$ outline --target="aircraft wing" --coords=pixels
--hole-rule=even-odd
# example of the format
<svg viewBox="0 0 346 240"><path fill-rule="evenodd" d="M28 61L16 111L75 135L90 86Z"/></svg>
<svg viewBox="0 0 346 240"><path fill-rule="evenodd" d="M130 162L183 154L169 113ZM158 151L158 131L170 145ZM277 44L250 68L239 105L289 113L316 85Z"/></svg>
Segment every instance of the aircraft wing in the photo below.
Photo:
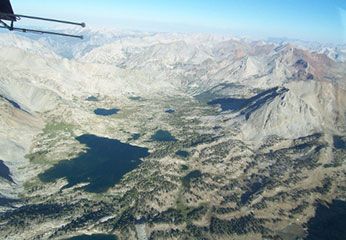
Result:
<svg viewBox="0 0 346 240"><path fill-rule="evenodd" d="M9 0L0 0L0 19L12 21L16 21L16 17L14 16L10 16L14 14L11 4Z"/></svg>

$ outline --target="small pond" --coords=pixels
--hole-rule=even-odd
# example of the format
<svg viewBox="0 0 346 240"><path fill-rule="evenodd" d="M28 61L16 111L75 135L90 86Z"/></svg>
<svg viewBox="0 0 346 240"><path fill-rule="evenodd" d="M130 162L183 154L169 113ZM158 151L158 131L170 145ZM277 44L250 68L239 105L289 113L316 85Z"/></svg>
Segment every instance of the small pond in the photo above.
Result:
<svg viewBox="0 0 346 240"><path fill-rule="evenodd" d="M180 150L175 153L177 155L185 158L189 156L189 153L186 151L182 151Z"/></svg>
<svg viewBox="0 0 346 240"><path fill-rule="evenodd" d="M99 99L98 98L94 96L91 96L89 97L85 100L95 102L99 101Z"/></svg>
<svg viewBox="0 0 346 240"><path fill-rule="evenodd" d="M133 133L131 138L128 138L128 141L134 140L138 140L141 136L141 134L137 133L134 134Z"/></svg>
<svg viewBox="0 0 346 240"><path fill-rule="evenodd" d="M97 108L99 109L95 109L94 112L97 115L106 116L110 116L118 113L119 109L109 109Z"/></svg>
<svg viewBox="0 0 346 240"><path fill-rule="evenodd" d="M189 169L190 168L186 165L181 165L181 170L185 171Z"/></svg>
<svg viewBox="0 0 346 240"><path fill-rule="evenodd" d="M166 110L165 113L167 113L171 114L175 112L175 110L169 109L170 110Z"/></svg>
<svg viewBox="0 0 346 240"><path fill-rule="evenodd" d="M155 141L168 142L173 141L177 141L177 139L171 135L169 131L159 130L155 133L155 134L151 136L151 139Z"/></svg>
<svg viewBox="0 0 346 240"><path fill-rule="evenodd" d="M335 148L340 149L346 149L346 144L342 137L340 136L335 136L337 135L333 136L333 143Z"/></svg>
<svg viewBox="0 0 346 240"><path fill-rule="evenodd" d="M135 101L140 101L141 99L141 97L129 97L130 100Z"/></svg>

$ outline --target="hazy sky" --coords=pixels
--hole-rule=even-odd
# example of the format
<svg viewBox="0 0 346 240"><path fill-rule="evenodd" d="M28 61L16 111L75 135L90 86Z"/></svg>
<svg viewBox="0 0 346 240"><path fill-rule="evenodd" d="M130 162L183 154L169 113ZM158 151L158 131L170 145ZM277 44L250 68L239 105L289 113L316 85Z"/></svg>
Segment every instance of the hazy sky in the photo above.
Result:
<svg viewBox="0 0 346 240"><path fill-rule="evenodd" d="M15 12L20 14L44 16L85 22L91 26L112 26L117 28L150 31L200 32L229 34L263 38L270 37L284 37L323 42L346 43L346 0L172 0L168 1L162 0L125 0L121 1L105 0L11 0Z"/></svg>

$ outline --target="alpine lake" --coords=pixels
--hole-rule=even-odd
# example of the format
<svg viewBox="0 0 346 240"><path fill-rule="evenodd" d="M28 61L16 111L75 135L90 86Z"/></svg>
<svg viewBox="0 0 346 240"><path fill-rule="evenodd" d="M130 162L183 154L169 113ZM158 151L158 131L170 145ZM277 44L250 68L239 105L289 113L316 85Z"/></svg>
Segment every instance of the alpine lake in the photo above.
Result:
<svg viewBox="0 0 346 240"><path fill-rule="evenodd" d="M88 183L86 186L82 187L85 191L97 193L104 192L119 182L122 176L136 168L137 168L142 161L140 159L149 156L148 149L120 142L119 140L100 137L93 135L86 134L76 138L81 144L85 144L88 148L87 151L76 158L69 160L62 160L43 173L39 174L40 180L44 182L53 182L59 179L66 178L68 184L63 188L69 188L82 183Z"/></svg>

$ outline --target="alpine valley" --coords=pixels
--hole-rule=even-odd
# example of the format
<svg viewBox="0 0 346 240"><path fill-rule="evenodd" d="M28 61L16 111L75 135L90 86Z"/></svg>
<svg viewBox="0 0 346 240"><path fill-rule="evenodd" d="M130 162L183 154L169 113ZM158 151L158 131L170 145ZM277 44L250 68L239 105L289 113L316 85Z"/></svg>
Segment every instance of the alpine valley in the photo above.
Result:
<svg viewBox="0 0 346 240"><path fill-rule="evenodd" d="M272 39L260 41L217 35L165 33L146 33L105 29L87 28L77 33L86 36L84 41L57 37L0 33L0 235L2 239L248 239L346 239L346 46L332 46L295 41ZM75 29L64 29L76 34Z"/></svg>

